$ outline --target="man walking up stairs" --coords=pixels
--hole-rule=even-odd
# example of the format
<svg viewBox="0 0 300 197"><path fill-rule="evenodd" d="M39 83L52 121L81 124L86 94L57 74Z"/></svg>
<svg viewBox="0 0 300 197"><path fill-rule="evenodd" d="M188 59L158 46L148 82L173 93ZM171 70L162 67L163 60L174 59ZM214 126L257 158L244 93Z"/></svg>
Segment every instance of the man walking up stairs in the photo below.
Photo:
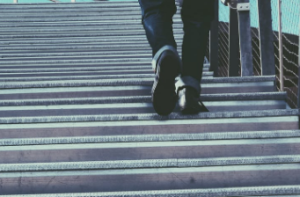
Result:
<svg viewBox="0 0 300 197"><path fill-rule="evenodd" d="M209 111L184 116L177 105L168 116L159 116L153 108L151 94L154 76L150 63L152 59L151 50L141 24L140 5L136 2L103 2L64 4L0 4L0 193L0 197L72 197L127 197L222 196L300 196L300 134L298 126L298 110L290 109L285 102L286 92L276 92L274 84L275 76L215 78L209 70L209 64L204 64L201 82L202 89L200 99ZM183 43L182 23L178 12L173 18L173 26L174 38L179 46ZM182 52L180 46L177 53L181 56Z"/></svg>
<svg viewBox="0 0 300 197"><path fill-rule="evenodd" d="M148 40L153 52L153 69L156 74L152 90L152 100L155 111L161 115L169 115L175 107L177 102L177 94L179 97L179 106L182 113L191 114L202 112L209 112L199 99L201 89L200 84L202 76L203 65L210 25L214 15L214 1L208 0L199 1L197 0L183 1L181 14L184 25L184 33L182 47L182 64L178 54L176 41L175 41L172 28L172 18L177 9L175 4L175 0L161 0L157 1L149 0L139 0L142 11L142 21ZM180 74L180 77L175 86L175 77Z"/></svg>

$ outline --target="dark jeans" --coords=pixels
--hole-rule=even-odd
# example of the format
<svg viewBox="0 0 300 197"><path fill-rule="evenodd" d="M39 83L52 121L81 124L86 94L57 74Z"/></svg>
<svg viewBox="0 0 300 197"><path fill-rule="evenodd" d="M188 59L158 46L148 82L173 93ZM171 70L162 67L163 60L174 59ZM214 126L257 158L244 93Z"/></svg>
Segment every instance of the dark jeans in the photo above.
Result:
<svg viewBox="0 0 300 197"><path fill-rule="evenodd" d="M182 50L182 64L183 66L181 76L190 76L199 81L200 82L202 75L203 63L206 50L210 24L214 15L214 0L185 0L182 5L181 16L184 26L184 34ZM173 25L172 16L176 13L177 9L175 4L175 0L139 0L142 12L142 22L149 42L153 51L153 56L162 47L166 45L177 47L173 34L172 23Z"/></svg>

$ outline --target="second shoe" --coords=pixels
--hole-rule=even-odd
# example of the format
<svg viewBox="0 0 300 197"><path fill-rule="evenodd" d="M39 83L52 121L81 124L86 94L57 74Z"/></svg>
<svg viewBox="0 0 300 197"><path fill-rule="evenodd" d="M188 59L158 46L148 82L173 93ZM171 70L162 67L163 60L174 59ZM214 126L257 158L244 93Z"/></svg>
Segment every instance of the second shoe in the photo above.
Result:
<svg viewBox="0 0 300 197"><path fill-rule="evenodd" d="M198 92L193 88L188 86L187 86L178 90L178 95L179 99L178 104L179 102L179 107L182 113L185 114L196 114L200 112L208 112L208 110L200 100Z"/></svg>

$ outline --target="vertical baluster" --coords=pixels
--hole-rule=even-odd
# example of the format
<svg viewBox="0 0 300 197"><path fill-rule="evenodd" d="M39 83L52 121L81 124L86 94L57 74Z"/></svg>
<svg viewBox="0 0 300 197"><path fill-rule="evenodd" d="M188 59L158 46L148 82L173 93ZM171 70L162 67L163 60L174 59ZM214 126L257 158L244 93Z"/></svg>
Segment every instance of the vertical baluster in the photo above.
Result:
<svg viewBox="0 0 300 197"><path fill-rule="evenodd" d="M240 42L239 40L240 45L241 69L241 76L253 76L253 69L252 42L251 32L250 15L250 5L249 0L239 0L237 7L238 12L239 34Z"/></svg>
<svg viewBox="0 0 300 197"><path fill-rule="evenodd" d="M274 53L273 38L272 21L271 4L271 0L257 0L259 19L259 30L260 52L260 61L262 68L261 67L262 73L260 74L265 75L275 75L275 62Z"/></svg>
<svg viewBox="0 0 300 197"><path fill-rule="evenodd" d="M14 0L14 3L18 3L18 0Z"/></svg>
<svg viewBox="0 0 300 197"><path fill-rule="evenodd" d="M217 0L215 0L215 10L214 21L212 22L210 34L210 46L209 44L210 50L209 48L210 56L210 71L212 71L214 72L214 76L218 76L218 50L219 41L218 43L219 25L219 1Z"/></svg>
<svg viewBox="0 0 300 197"><path fill-rule="evenodd" d="M300 107L300 23L299 25L299 40L298 49L299 47L298 52L298 96L297 105L299 109Z"/></svg>
<svg viewBox="0 0 300 197"><path fill-rule="evenodd" d="M284 91L284 84L283 67L283 50L282 33L282 19L281 4L281 0L278 0L278 25L279 47L279 59L280 75L280 91Z"/></svg>
<svg viewBox="0 0 300 197"><path fill-rule="evenodd" d="M238 24L238 18L237 11L234 9L230 9L230 13L229 30L229 64L228 75L231 76L239 76L239 43Z"/></svg>
<svg viewBox="0 0 300 197"><path fill-rule="evenodd" d="M75 0L71 0L72 3L75 3L77 1Z"/></svg>

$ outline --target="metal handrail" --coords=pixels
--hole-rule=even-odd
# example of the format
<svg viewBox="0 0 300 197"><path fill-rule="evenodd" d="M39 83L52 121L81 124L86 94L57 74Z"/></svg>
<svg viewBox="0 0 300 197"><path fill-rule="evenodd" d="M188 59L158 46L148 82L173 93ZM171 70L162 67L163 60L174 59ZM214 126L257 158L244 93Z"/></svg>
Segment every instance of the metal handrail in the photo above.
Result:
<svg viewBox="0 0 300 197"><path fill-rule="evenodd" d="M229 29L230 33L228 43L229 47L228 62L229 67L228 70L228 76L239 76L239 67L238 56L240 50L241 62L241 76L253 76L252 47L250 17L250 11L249 0L234 0L230 1L228 0L223 3L230 6L230 16ZM272 25L271 0L265 0L263 1L257 1L258 6L259 20L259 33L261 52L260 56L261 56L260 60L262 67L262 75L275 75L275 58L271 56L274 54L272 34ZM237 45L237 37L239 37L239 45ZM213 40L210 44L216 45ZM212 33L217 30L212 29ZM218 28L218 26L214 26L214 28ZM237 6L231 6L231 4L235 5Z"/></svg>
<svg viewBox="0 0 300 197"><path fill-rule="evenodd" d="M292 43L284 32L284 25L290 25L285 23L281 24L284 17L284 12L281 7L281 0L257 0L257 5L253 5L253 1L250 9L255 12L253 9L258 9L257 27L251 27L252 35L246 37L247 38L254 36L252 40L254 56L253 58L255 75L276 75L276 76L279 91L286 91L288 96L287 100L291 106L300 108L300 38L298 43ZM243 52L240 48L241 44L245 42L245 38L241 38L241 21L242 22L238 16L239 13L238 8L239 3L248 3L250 0L223 0L230 8L224 12L225 9L221 8L222 12L218 14L229 14L228 21L224 22L216 20L213 23L211 31L210 48L209 53L211 66L210 70L218 72L215 76L219 75L222 76L242 76L243 62L240 61L240 56L242 60ZM279 4L278 5L277 13L272 13L272 7L275 3ZM277 28L272 19L278 20L278 30L273 28ZM237 9L233 6L229 6L233 1L237 3ZM216 52L211 49L218 48L219 47L218 54L211 54ZM297 59L288 59L287 55L294 56L291 58L297 57ZM293 49L288 49L286 44L292 45ZM219 36L214 35L219 31ZM299 51L293 51L296 47ZM217 37L216 39L212 40L213 37ZM243 40L238 41L239 37ZM291 66L292 64L293 68L286 66ZM300 36L300 29L299 31L299 38ZM300 25L300 24L292 24L295 25ZM246 13L244 10L244 16Z"/></svg>

